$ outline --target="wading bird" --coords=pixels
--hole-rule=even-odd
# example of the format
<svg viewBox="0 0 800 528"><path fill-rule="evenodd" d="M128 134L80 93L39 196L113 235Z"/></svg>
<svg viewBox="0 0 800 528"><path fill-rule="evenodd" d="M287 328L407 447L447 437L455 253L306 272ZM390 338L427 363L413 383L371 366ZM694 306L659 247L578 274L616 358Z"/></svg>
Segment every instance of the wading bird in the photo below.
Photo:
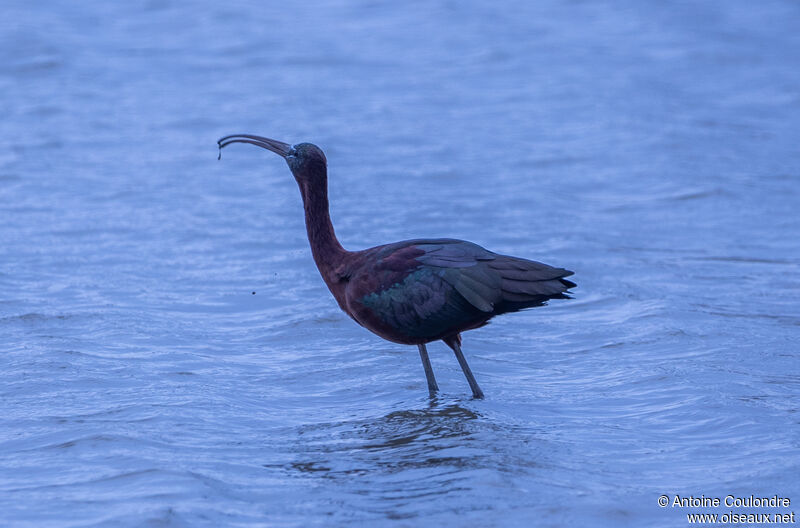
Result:
<svg viewBox="0 0 800 528"><path fill-rule="evenodd" d="M293 145L255 135L240 134L223 137L218 142L219 150L233 143L248 143L272 151L285 159L300 189L304 206L306 228L314 260L323 279L342 310L359 324L381 337L393 342L418 346L431 397L438 389L426 348L427 343L441 339L453 350L475 398L483 398L483 394L461 350L461 332L483 326L494 316L544 304L546 300L569 298L564 292L577 285L565 278L574 272L533 261L494 253L470 242L452 239L418 239L398 242L358 251L346 251L336 238L330 218L327 190L327 160L321 149L309 142Z"/></svg>

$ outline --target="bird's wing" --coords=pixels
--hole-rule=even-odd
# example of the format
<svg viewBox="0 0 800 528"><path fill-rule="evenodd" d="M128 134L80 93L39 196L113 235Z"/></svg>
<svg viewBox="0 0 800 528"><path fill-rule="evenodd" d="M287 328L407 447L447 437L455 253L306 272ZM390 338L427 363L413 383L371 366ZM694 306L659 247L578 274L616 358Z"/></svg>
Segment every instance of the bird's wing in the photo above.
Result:
<svg viewBox="0 0 800 528"><path fill-rule="evenodd" d="M386 288L358 296L358 302L369 310L375 318L404 336L432 339L474 317L474 308L459 295L455 291L442 277L443 272L423 265L408 273L405 277Z"/></svg>
<svg viewBox="0 0 800 528"><path fill-rule="evenodd" d="M367 250L361 271L348 286L348 298L368 308L387 325L414 336L431 336L464 324L487 319L497 314L539 304L564 292L572 283L559 279L572 273L536 262L495 254L475 244L461 240L440 239L436 240L414 240Z"/></svg>
<svg viewBox="0 0 800 528"><path fill-rule="evenodd" d="M441 278L461 295L473 306L483 312L492 312L494 306L501 298L501 277L488 267L488 263L497 258L495 254L475 244L463 241L447 240L436 243L418 244L416 247L425 252L415 259L425 267L439 271Z"/></svg>
<svg viewBox="0 0 800 528"><path fill-rule="evenodd" d="M465 266L474 266L474 259L466 262L468 252L450 249L442 252L442 247L453 244L448 240L412 240L370 249L363 252L357 265L358 271L351 277L346 290L347 301L359 322L368 327L376 320L403 335L415 338L434 338L469 321L480 319L483 314L456 289L461 287L468 296L477 289L484 295L489 295L488 291L481 290L480 284L470 284L468 278L456 282L450 271ZM480 294L471 294L476 303L480 302Z"/></svg>
<svg viewBox="0 0 800 528"><path fill-rule="evenodd" d="M420 245L427 251L418 260L428 266L444 269L443 278L474 306L484 312L495 312L500 313L540 304L551 298L563 297L564 292L575 284L563 278L572 275L572 272L561 268L556 268L539 262L493 253L475 244L462 241L449 241L449 243Z"/></svg>

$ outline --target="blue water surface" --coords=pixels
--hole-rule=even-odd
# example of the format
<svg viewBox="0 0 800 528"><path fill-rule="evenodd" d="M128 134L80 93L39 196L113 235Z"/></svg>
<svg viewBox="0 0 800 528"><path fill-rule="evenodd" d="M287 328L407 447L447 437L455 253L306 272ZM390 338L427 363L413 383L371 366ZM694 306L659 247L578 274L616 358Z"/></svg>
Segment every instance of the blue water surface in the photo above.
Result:
<svg viewBox="0 0 800 528"><path fill-rule="evenodd" d="M800 4L794 1L468 1L172 2L168 0L49 2L5 0L0 33L0 526L83 526L684 526L689 511L726 513L731 510L659 508L658 496L788 496L793 506L758 510L774 514L800 510L800 212ZM305 236L299 191L284 163L271 153L245 145L231 146L217 162L216 138L240 131L322 146L329 160L332 217L343 245L351 250L416 237L461 237L493 250L575 270L575 299L502 317L464 336L464 351L488 398L474 401L452 353L441 343L428 346L442 394L430 401L416 348L382 341L342 314L314 268Z"/></svg>

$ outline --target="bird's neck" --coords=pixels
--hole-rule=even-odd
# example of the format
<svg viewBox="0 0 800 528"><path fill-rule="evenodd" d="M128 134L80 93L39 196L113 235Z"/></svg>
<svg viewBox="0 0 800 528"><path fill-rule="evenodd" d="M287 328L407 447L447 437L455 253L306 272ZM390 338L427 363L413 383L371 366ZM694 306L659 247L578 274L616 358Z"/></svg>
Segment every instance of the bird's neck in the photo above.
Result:
<svg viewBox="0 0 800 528"><path fill-rule="evenodd" d="M348 252L343 248L336 237L329 213L329 205L326 185L318 186L310 186L306 184L300 184L303 201L307 233L314 260L323 278L329 286L340 279L336 275L337 269Z"/></svg>

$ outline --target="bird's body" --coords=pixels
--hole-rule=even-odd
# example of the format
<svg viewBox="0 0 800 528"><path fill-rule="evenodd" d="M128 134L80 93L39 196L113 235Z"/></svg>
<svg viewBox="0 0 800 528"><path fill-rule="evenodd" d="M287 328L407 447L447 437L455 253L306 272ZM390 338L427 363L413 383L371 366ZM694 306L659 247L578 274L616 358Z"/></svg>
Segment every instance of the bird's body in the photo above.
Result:
<svg viewBox="0 0 800 528"><path fill-rule="evenodd" d="M494 316L544 304L549 299L568 298L565 292L576 285L567 279L573 272L530 260L496 254L470 242L451 239L416 239L379 246L359 251L346 251L338 241L330 221L327 194L327 163L321 149L306 143L293 146L258 136L238 135L221 138L219 148L235 142L251 143L282 155L287 161L299 185L303 199L308 236L313 256L322 277L342 310L362 326L383 338L397 343L418 345L431 394L438 390L424 344L441 339L453 349L476 397L483 396L460 350L461 332L483 326Z"/></svg>
<svg viewBox="0 0 800 528"><path fill-rule="evenodd" d="M539 305L552 298L563 298L563 292L572 284L562 279L572 273L536 262L495 254L471 242L449 239L421 239L400 242L349 253L342 258L339 273L333 278L339 283L328 284L341 308L360 324L385 339L402 344L417 344L455 337L461 332L483 326L495 315Z"/></svg>

